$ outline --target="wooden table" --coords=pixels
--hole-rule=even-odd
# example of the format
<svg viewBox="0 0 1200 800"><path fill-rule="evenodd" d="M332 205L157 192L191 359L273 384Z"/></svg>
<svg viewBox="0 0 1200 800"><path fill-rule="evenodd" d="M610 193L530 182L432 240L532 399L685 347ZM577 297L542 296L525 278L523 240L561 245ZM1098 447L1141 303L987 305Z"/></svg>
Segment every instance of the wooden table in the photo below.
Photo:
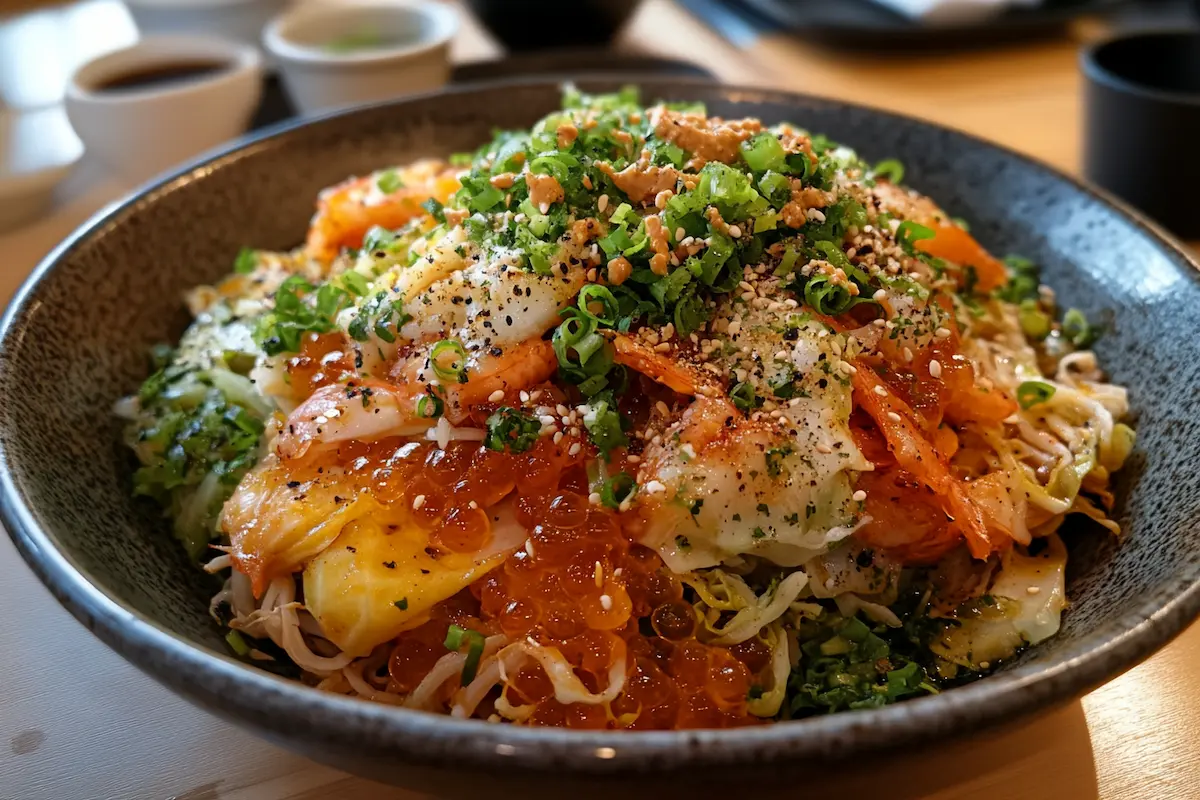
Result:
<svg viewBox="0 0 1200 800"><path fill-rule="evenodd" d="M20 562L7 538L0 537L0 675L0 797L4 800L165 800L396 799L416 796L356 779L285 753L185 704L110 652L67 615ZM877 57L828 53L779 37L761 37L749 47L736 49L668 0L647 0L620 42L623 48L686 59L699 59L724 81L820 93L904 111L996 140L1071 172L1078 166L1080 80L1075 67L1078 44L1102 32L1103 24L1085 19L1060 39L988 52L932 57ZM866 768L843 793L881 797L990 800L1163 800L1200 796L1200 707L1190 694L1200 678L1200 625L1147 662L1073 704L1010 733L917 756L901 773L872 774ZM65 188L57 212L33 226L0 238L0 298L7 298L28 269L66 232L125 189L86 161ZM456 59L471 61L498 52L475 25L467 25L455 46Z"/></svg>

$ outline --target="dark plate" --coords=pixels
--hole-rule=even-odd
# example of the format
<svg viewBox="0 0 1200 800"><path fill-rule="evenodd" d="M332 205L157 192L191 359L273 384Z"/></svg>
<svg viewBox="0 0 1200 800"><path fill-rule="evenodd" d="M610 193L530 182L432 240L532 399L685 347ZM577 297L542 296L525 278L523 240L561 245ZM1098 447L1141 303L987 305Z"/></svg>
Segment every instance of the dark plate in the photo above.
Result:
<svg viewBox="0 0 1200 800"><path fill-rule="evenodd" d="M734 13L739 9L749 12L751 25L756 17L760 27L781 28L797 36L826 46L871 49L902 50L928 48L942 50L1008 42L1054 33L1071 20L1083 14L1106 11L1128 0L1048 0L1040 7L1011 9L983 22L967 24L924 25L871 0L689 0L682 0L693 12L705 17Z"/></svg>
<svg viewBox="0 0 1200 800"><path fill-rule="evenodd" d="M1065 702L1147 657L1192 621L1200 605L1200 343L1191 333L1200 293L1194 262L1158 228L1069 178L1005 149L917 120L824 99L652 77L640 82L648 99L702 100L717 114L794 121L860 148L866 158L900 157L913 183L968 220L983 243L997 252L1020 252L1045 264L1045 276L1065 303L1112 316L1098 353L1115 380L1130 387L1140 432L1137 453L1117 481L1124 541L1093 532L1071 536L1070 607L1061 634L982 682L886 708L736 731L605 733L515 728L410 712L317 692L233 660L206 611L211 588L146 508L129 500L130 469L110 406L143 378L147 347L177 337L187 319L179 298L185 288L224 275L242 245L287 249L302 240L317 190L346 176L410 158L472 149L495 127L522 127L559 105L559 87L549 82L463 88L275 129L160 181L99 216L55 250L24 286L0 326L0 512L22 554L59 599L92 631L127 659L200 706L316 759L374 778L445 793L514 792L534 786L579 794L679 792L685 787L804 785L813 775L852 774L839 759L878 767L912 749L1019 719ZM621 80L581 81L584 89L614 88Z"/></svg>

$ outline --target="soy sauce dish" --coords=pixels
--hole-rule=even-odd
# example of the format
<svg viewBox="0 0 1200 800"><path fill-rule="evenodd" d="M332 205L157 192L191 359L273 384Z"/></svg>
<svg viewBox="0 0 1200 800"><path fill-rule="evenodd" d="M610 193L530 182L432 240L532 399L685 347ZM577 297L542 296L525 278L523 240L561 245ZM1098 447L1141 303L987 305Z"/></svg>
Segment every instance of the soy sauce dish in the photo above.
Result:
<svg viewBox="0 0 1200 800"><path fill-rule="evenodd" d="M629 104L629 94L597 100L570 94L577 110L595 102L598 130L611 113L625 114L623 126L666 119L681 131L661 130L643 164L629 154L630 164L597 181L612 180L614 198L592 199L593 187L574 191L573 162L537 156L511 173L462 178L465 193L455 198L458 176L424 160L469 153L492 140L493 131L527 129L563 104L563 87L555 82L470 86L297 123L238 144L204 163L193 164L88 223L50 255L30 279L4 317L0 340L0 513L25 559L57 597L100 638L146 672L197 704L299 753L376 780L453 796L554 789L592 797L617 789L635 795L752 785L769 788L844 775L846 759L868 756L882 769L914 749L981 732L1059 706L1150 655L1194 618L1200 608L1200 457L1192 388L1200 380L1200 346L1177 334L1200 299L1196 265L1171 237L1115 201L1017 153L907 117L807 96L658 79L639 81L640 101L646 107L660 100L682 105L647 112ZM234 483L267 453L238 447L269 423L252 419L256 401L237 395L242 378L226 378L195 390L198 402L229 405L218 417L241 433L224 438L218 477L193 484L209 492L211 502L192 502L200 488L182 493L154 458L162 428L126 440L136 446L143 472L122 446L127 419L191 393L187 367L173 367L146 386L148 351L164 342L177 342L188 320L181 298L199 283L217 287L188 295L193 311L211 314L222 295L252 296L281 270L309 269L279 290L291 296L256 331L243 331L269 353L300 351L293 379L321 383L318 373L342 368L345 353L317 352L296 338L296 298L309 291L320 305L303 318L318 342L336 335L338 299L359 295L373 325L349 324L346 350L377 338L382 363L402 356L383 352L423 323L419 308L376 298L377 282L426 267L404 261L319 292L303 288L324 275L303 257L385 259L426 230L471 229L471 212L483 220L515 181L530 181L529 208L519 210L535 238L553 225L554 204L592 203L608 229L597 242L605 254L577 253L577 259L599 260L580 303L573 290L565 330L523 343L535 370L540 356L557 357L544 391L565 393L573 406L556 408L527 431L525 406L538 403L525 389L502 383L468 408L469 381L430 387L417 411L430 418L429 432L398 448L387 469L405 470L405 454L457 450L449 443L480 426L484 449L521 463L514 522L498 511L494 530L547 523L545 529L462 572L463 587L495 568L501 577L465 590L450 604L429 607L433 620L444 620L445 640L431 644L424 635L394 652L376 647L374 634L430 603L430 587L396 558L380 581L412 572L413 592L387 600L391 621L365 606L359 621L317 612L302 624L306 675L289 664L296 642L275 648L270 624L257 616L298 612L291 599L319 608L324 591L321 581L297 585L269 573L269 561L250 556L245 537L234 536L233 561L214 551L217 580L198 569L224 490L219 475L232 474ZM991 586L1013 568L1005 552L1060 558L1066 565L1064 585L1023 576L1029 599L1066 590L1060 629L1032 648L1011 640L999 664L958 659L965 672L988 674L966 682L962 669L944 671L888 633L888 602L874 603L870 587L829 600L841 579L815 572L823 583L803 593L795 544L781 526L831 512L814 499L815 510L754 523L741 553L718 568L708 562L729 540L709 540L712 501L679 503L682 522L696 531L673 538L649 535L641 549L613 542L578 586L579 598L606 587L594 610L582 609L593 639L605 634L606 613L640 615L620 603L656 590L628 584L662 558L660 590L673 579L690 587L671 604L676 618L649 615L622 632L635 675L674 675L680 688L687 683L674 660L685 652L712 658L747 607L764 620L772 612L771 598L787 590L795 629L775 613L755 640L770 659L790 656L789 636L803 645L779 673L743 646L715 682L739 673L754 679L744 698L715 693L685 712L641 698L638 708L607 702L613 719L594 718L591 731L521 725L520 706L557 707L528 682L516 694L474 697L465 711L479 720L455 717L461 698L458 681L444 694L426 692L426 713L405 703L420 689L387 683L424 659L453 667L464 688L493 673L498 646L522 649L513 669L525 669L531 657L556 674L550 685L568 708L574 697L595 698L606 684L569 659L581 655L568 643L548 645L563 630L563 619L525 630L512 609L489 606L496 592L510 591L527 560L537 568L538 548L553 547L564 507L538 509L521 500L546 481L534 448L541 428L553 427L581 447L600 447L597 419L606 414L618 420L607 433L629 479L606 475L598 457L595 475L562 467L563 491L596 509L586 517L674 508L654 505L656 495L685 497L670 478L701 467L711 445L688 435L634 444L641 423L620 423L621 413L640 420L663 416L663 428L704 417L696 407L727 403L732 426L757 425L755 436L822 392L845 392L861 409L839 449L870 459L857 466L841 507L869 547L852 560L862 569L888 550L911 569L936 562L942 587L954 585L974 599L963 631L982 620L1003 621L978 585ZM882 480L898 492L910 483L949 493L952 485L924 474L913 461L907 483L888 471L908 467L895 439L918 422L919 382L958 374L959 361L931 362L914 353L911 382L900 381L910 361L900 346L873 369L869 354L849 351L848 332L890 329L870 304L885 305L945 274L969 325L1011 325L1015 336L1055 350L1032 355L1021 385L1013 384L1013 415L1004 421L996 397L979 397L948 413L962 450L981 446L967 432L990 412L1004 426L1038 428L1028 410L1062 401L1102 366L1105 386L1129 388L1117 407L1107 388L1081 390L1137 431L1137 440L1122 432L1118 459L1111 445L1080 467L1084 491L1098 499L1056 529L1051 551L1025 551L1021 532L1008 522L1015 544L1000 542L991 568L987 536L966 547L956 584L944 557L950 549L898 551L889 528L865 520L862 507L887 513L871 498ZM685 386L671 341L705 314L718 318L732 302L743 314L797 314L786 340L837 351L833 372L809 387L804 370L788 372L795 393L757 386L752 368L736 382ZM907 209L905 221L874 217L893 259L915 259L909 275L862 266L865 240L836 254L825 237L836 215L858 206L838 196L850 180L870 203ZM354 411L331 394L319 420L304 409L313 401L303 398L274 444L274 453L245 480L271 480L272 459L299 459L315 470L325 432ZM753 270L726 288L709 312L702 301L680 309L680 302L723 285L719 268L705 281L703 255L689 253L685 226L713 226L699 250L729 241L731 250L772 262L763 272ZM221 584L231 562L258 583L259 606L232 633L210 614L210 600L237 606L237 585ZM893 647L869 675L854 666L833 694L810 665L845 661L874 635ZM683 210L696 191L733 221L701 210L696 219L682 217L660 249L651 218ZM534 131L546 148L570 155L586 119L559 119ZM431 529L428 547L411 558L442 559L423 573L441 578L463 555L448 543L449 529ZM792 453L765 445L763 471L746 479L758 493L764 480L782 479L815 467L787 464ZM630 371L588 370L587 356L562 339L597 329L595 349ZM339 203L361 192L365 209L387 200L384 229L347 215ZM690 280L703 281L659 298L647 289L697 258ZM468 375L478 366L458 350L431 356L430 370ZM507 163L521 138L498 141L475 156L475 167ZM652 320L666 306L673 328L640 333L616 318L637 312ZM191 544L189 557L155 504L131 497L135 485L183 514L173 532ZM345 536L369 537L361 523L339 536L338 557L352 566L359 548ZM798 286L795 305L757 290L778 277ZM324 477L302 477L309 492L326 491L356 466L340 467ZM728 321L697 334L694 348L714 350L705 340L740 335ZM931 348L957 344L954 325L930 327ZM648 701L663 726L698 730L636 730ZM769 503L737 508L738 523L772 513ZM219 336L240 336L236 315L213 320ZM222 525L249 511L245 494L226 507ZM599 79L579 81L584 93L615 92L619 87ZM1058 321L1049 314L1048 286L1061 306L1076 309ZM551 583L565 588L579 577L574 561ZM354 443L358 462L378 458L370 441ZM193 331L175 359L207 347ZM536 280L537 264L495 280ZM715 730L711 725L776 718L774 723ZM673 645L676 627L705 644ZM1020 255L1007 269L984 252ZM372 674L350 656L381 657ZM361 406L388 401L380 383ZM922 523L944 532L948 523L933 513ZM553 254L528 240L522 245L539 259ZM622 382L652 398L642 409ZM413 498L405 515L420 513L429 497ZM570 715L524 717L570 725ZM929 459L948 460L943 436ZM397 542L410 534L403 519L394 529ZM323 189L320 212L309 231L315 200ZM814 445L813 461L837 451ZM667 458L659 450L678 446L683 456ZM454 468L431 455L434 471ZM805 249L805 231L823 256ZM536 448L561 443L548 433ZM961 508L980 501L972 488ZM497 686L508 682L501 668L494 676ZM271 377L263 371L247 373L259 381ZM691 626L673 625L694 612Z"/></svg>

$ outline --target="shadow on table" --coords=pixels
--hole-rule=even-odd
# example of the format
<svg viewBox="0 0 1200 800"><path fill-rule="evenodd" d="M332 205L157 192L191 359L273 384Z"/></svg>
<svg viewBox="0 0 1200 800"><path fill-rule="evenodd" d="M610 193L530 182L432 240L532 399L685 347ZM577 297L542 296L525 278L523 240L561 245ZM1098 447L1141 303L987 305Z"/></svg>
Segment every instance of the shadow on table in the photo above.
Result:
<svg viewBox="0 0 1200 800"><path fill-rule="evenodd" d="M890 760L887 764L855 770L860 774L819 779L806 787L806 793L824 788L844 797L886 797L890 800L1073 800L1098 800L1099 793L1091 740L1082 704L1078 700L1031 722L1008 729L938 746L928 751Z"/></svg>

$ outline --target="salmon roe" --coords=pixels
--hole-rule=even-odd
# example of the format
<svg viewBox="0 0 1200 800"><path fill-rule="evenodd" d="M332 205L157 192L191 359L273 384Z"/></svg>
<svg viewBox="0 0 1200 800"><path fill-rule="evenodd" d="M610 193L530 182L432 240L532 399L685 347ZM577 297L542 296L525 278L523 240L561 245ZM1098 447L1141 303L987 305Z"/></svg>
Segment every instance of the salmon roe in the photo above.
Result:
<svg viewBox="0 0 1200 800"><path fill-rule="evenodd" d="M608 707L556 701L551 682L538 662L529 661L507 682L507 703L528 710L527 724L579 728L657 729L736 726L754 722L747 710L747 694L770 660L752 644L729 649L704 645L696 639L698 627L679 580L668 572L657 554L629 539L616 512L588 502L587 449L569 456L569 442L556 445L544 437L530 451L518 454L492 452L474 443L455 442L442 452L429 443L401 446L375 468L374 479L382 494L410 503L420 494L425 498L415 513L435 549L468 553L484 545L491 533L487 508L510 496L517 519L529 532L527 543L498 568L434 609L428 622L396 639L389 664L392 691L411 692L446 651L443 642L450 623L559 649L589 692L604 692L617 659L625 660L625 688ZM476 716L490 716L498 690L476 710ZM458 684L452 680L442 687L441 699L448 703Z"/></svg>

